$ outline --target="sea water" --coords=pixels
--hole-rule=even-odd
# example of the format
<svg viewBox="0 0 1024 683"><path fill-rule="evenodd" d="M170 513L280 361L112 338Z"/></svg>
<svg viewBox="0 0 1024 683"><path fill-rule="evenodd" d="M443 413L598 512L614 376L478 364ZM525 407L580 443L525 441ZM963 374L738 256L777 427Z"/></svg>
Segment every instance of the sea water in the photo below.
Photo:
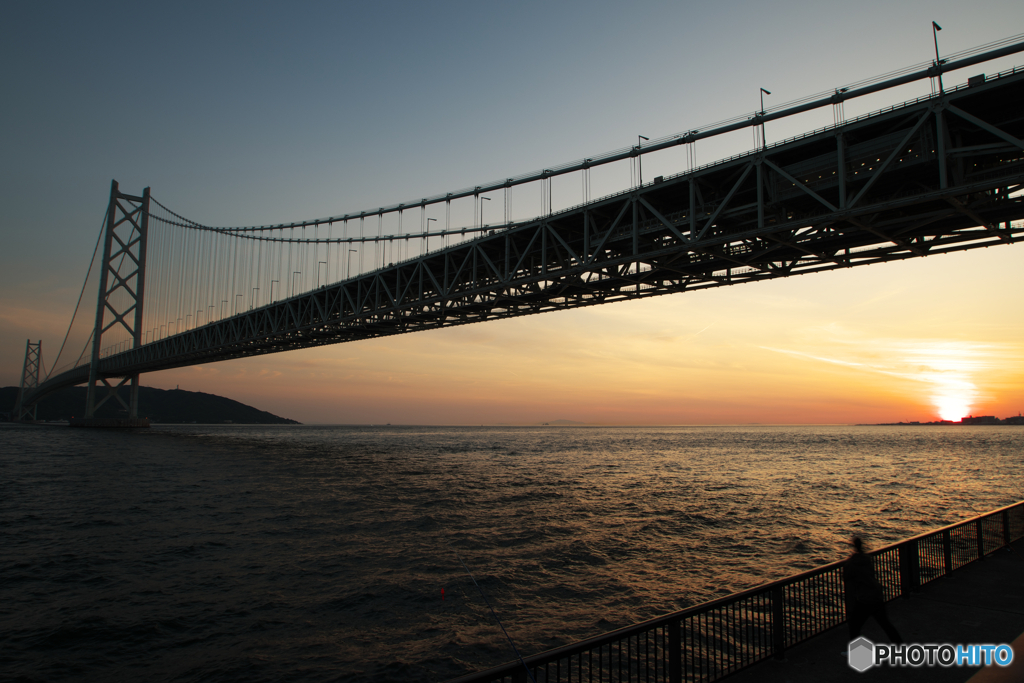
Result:
<svg viewBox="0 0 1024 683"><path fill-rule="evenodd" d="M521 653L532 654L842 558L850 534L860 534L875 547L1024 498L1024 429L1016 427L506 427L500 428L187 426L132 431L75 430L64 427L0 427L0 668L5 678L26 681L439 681L514 658L498 618Z"/></svg>

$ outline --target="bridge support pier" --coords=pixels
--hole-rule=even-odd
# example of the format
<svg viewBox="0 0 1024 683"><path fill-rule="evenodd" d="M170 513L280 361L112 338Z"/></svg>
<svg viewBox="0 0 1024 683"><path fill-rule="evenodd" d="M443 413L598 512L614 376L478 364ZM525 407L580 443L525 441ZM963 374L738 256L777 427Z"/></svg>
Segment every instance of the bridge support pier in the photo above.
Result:
<svg viewBox="0 0 1024 683"><path fill-rule="evenodd" d="M27 342L22 376L17 399L12 416L14 421L19 422L29 420L34 422L37 418L37 406L35 402L26 405L23 400L27 392L38 387L41 363L41 341L33 344L29 338Z"/></svg>
<svg viewBox="0 0 1024 683"><path fill-rule="evenodd" d="M120 193L117 181L113 179L107 213L98 298L84 420L73 421L73 426L148 426L148 419L138 417L138 398L139 374L122 375L115 367L105 367L100 363L105 351L102 343L103 335L114 329L121 333L120 344L130 343L133 349L142 345L143 311L150 200L150 188L146 187L141 197ZM95 417L96 410L112 397L123 406L124 417L101 419ZM119 389L127 384L130 389L127 403L119 394ZM105 314L109 310L112 320L105 323ZM106 395L99 397L101 386L106 389ZM121 378L112 385L110 378ZM123 336L124 331L129 335L126 341Z"/></svg>

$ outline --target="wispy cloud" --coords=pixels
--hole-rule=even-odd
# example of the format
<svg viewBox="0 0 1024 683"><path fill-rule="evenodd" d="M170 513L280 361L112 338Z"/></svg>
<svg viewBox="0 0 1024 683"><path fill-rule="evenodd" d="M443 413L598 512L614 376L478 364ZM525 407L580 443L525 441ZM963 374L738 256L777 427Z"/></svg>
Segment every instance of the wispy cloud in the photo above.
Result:
<svg viewBox="0 0 1024 683"><path fill-rule="evenodd" d="M1019 348L1010 345L952 340L868 338L847 330L829 328L808 341L818 349L826 347L829 353L762 346L765 350L918 383L926 385L929 398L944 419L957 419L967 414L982 397L979 387L985 374L1015 366L1024 365Z"/></svg>

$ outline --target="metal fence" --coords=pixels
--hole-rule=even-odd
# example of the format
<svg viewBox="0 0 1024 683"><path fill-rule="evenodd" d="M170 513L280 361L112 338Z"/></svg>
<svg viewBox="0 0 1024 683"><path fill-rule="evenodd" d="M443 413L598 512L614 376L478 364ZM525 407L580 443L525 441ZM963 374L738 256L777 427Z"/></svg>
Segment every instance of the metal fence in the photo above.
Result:
<svg viewBox="0 0 1024 683"><path fill-rule="evenodd" d="M693 607L523 659L537 683L607 683L634 682L655 683L712 682L769 657L781 658L785 650L846 621L845 595L840 561ZM888 600L907 596L921 586L1024 537L1024 501L872 551L876 575ZM448 683L527 683L530 679L522 663L515 661L481 672L462 676Z"/></svg>

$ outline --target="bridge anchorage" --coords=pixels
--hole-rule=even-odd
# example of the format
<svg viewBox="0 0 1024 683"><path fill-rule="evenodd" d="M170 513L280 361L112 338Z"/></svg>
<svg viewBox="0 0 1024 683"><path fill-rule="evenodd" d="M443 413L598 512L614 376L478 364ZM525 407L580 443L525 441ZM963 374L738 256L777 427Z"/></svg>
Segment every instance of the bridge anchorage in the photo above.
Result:
<svg viewBox="0 0 1024 683"><path fill-rule="evenodd" d="M86 354L34 384L23 378L22 411L61 386L89 384L84 424L108 424L96 412L113 397L123 424L138 425L138 376L145 372L630 299L730 285L1017 242L1024 238L1024 81L1024 68L973 77L952 88L949 73L1024 50L1024 41L994 48L982 48L899 77L836 91L813 100L564 165L455 192L374 210L296 223L243 228L214 228L182 217L149 196L126 196L113 182L103 236L97 312ZM945 74L945 86L925 96L773 144L758 143L754 150L562 210L513 223L509 209L513 187L578 172L585 188L589 169L701 140L823 107L840 108L847 100ZM505 192L506 212L502 225L485 225L482 215L486 192ZM451 205L456 200L473 201L473 225L451 227ZM419 218L419 231L403 230L411 214ZM117 390L128 386L127 402ZM428 217L430 207L445 217Z"/></svg>

